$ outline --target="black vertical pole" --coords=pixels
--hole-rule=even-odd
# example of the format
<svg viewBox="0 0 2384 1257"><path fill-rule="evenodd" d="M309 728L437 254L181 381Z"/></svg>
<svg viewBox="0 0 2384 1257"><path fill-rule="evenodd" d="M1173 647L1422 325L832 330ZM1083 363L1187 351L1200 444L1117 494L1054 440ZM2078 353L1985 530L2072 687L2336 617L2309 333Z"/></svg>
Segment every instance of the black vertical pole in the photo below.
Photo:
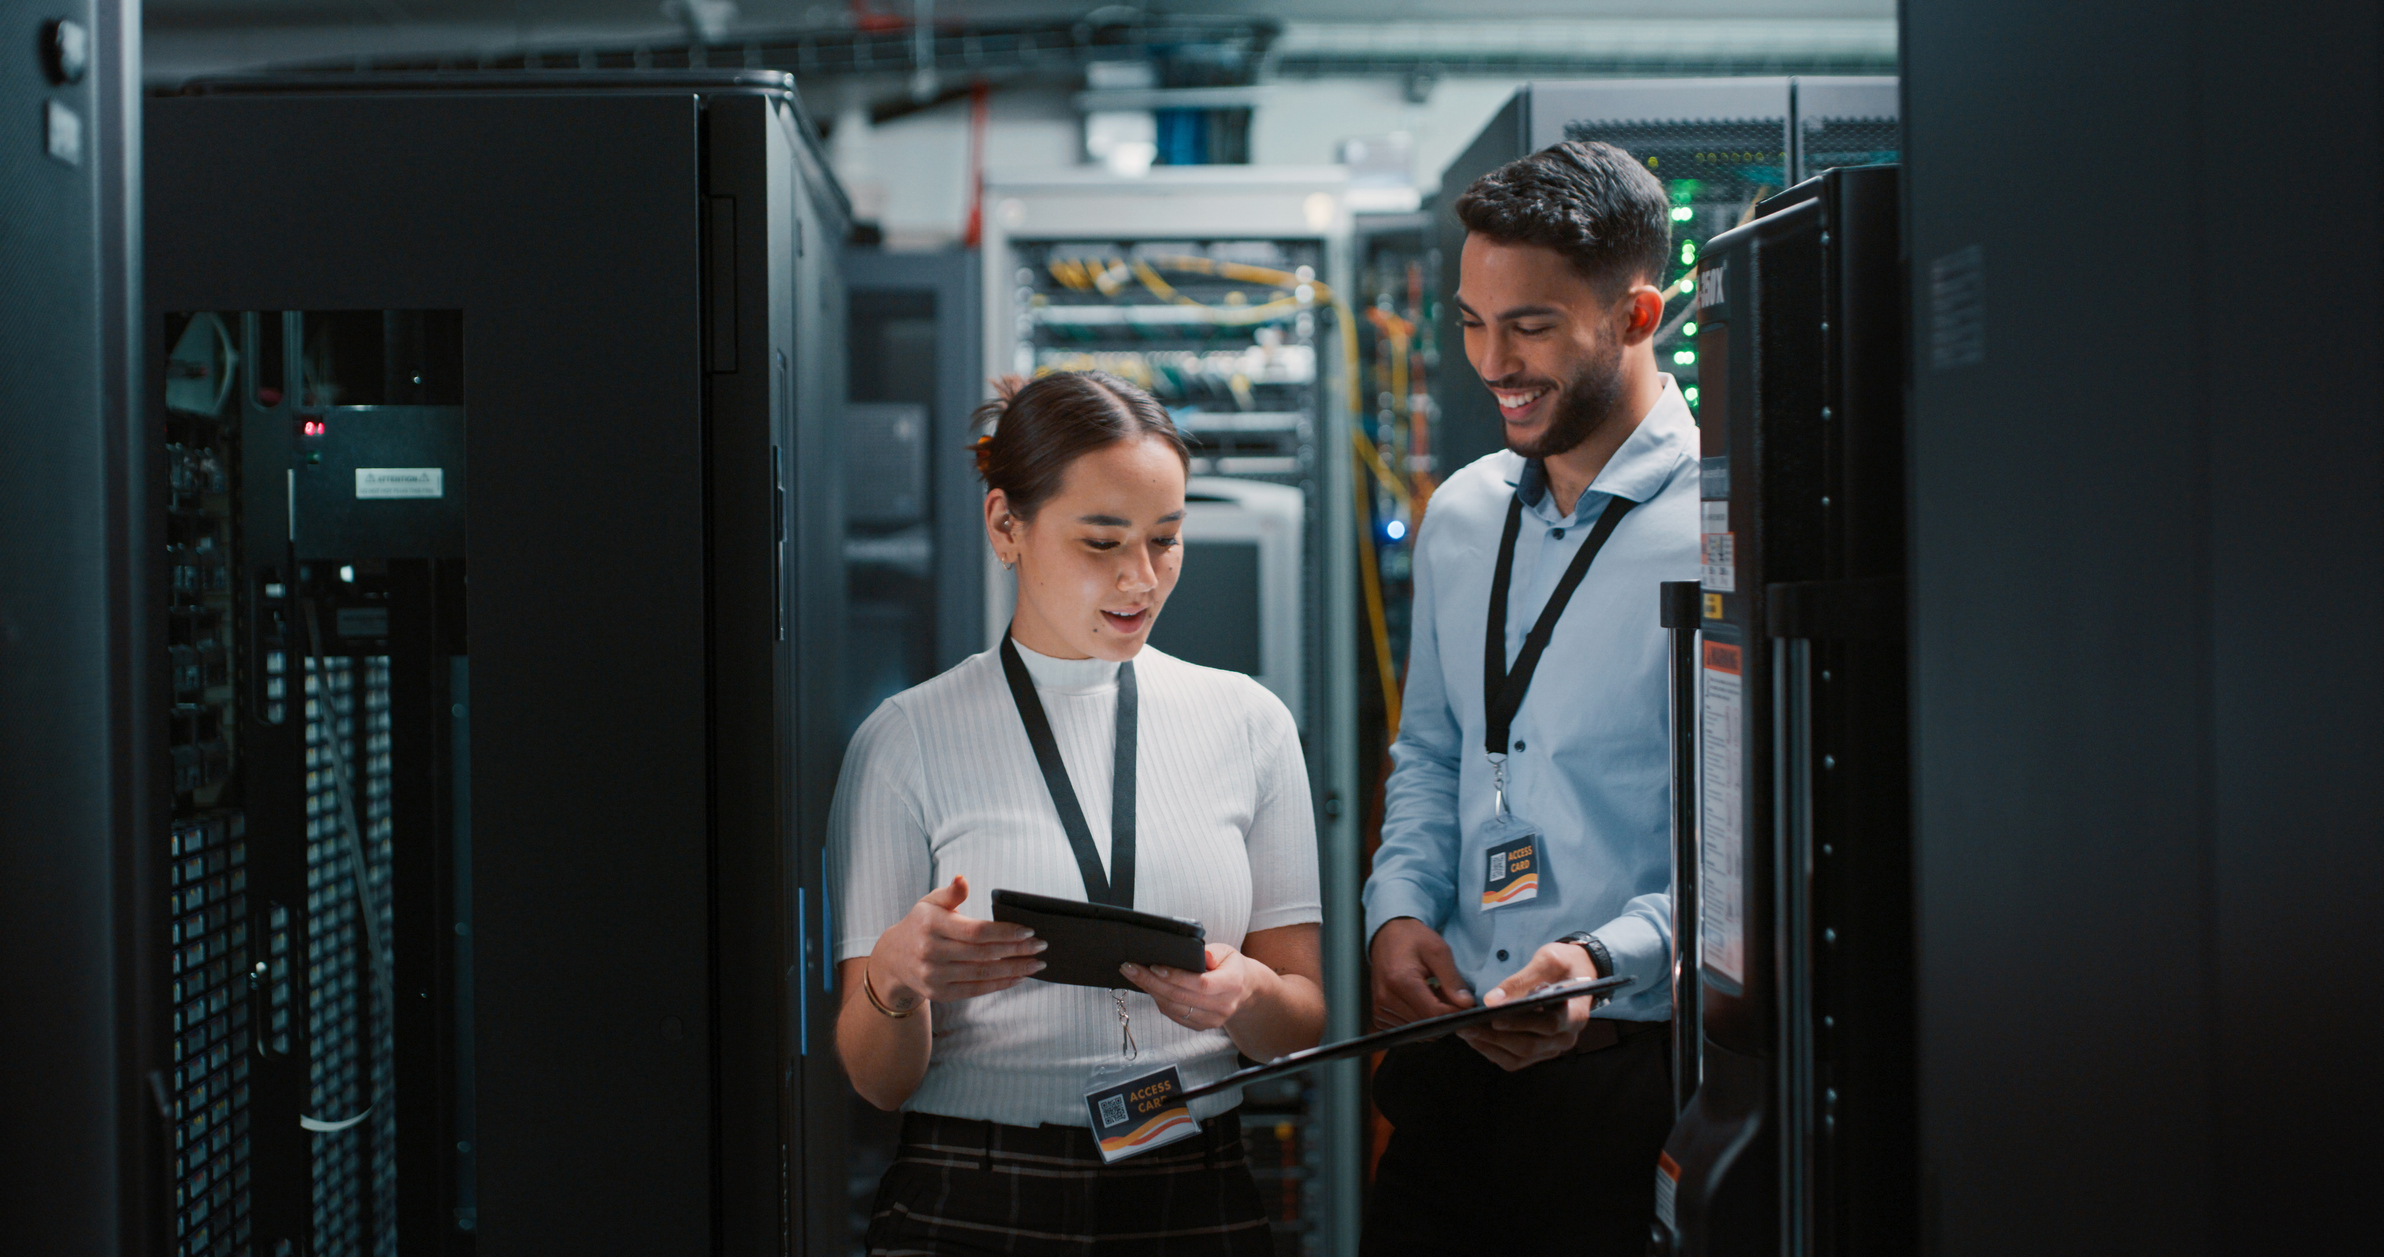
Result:
<svg viewBox="0 0 2384 1257"><path fill-rule="evenodd" d="M1672 915L1674 950L1671 999L1673 1012L1673 1078L1676 1113L1685 1111L1697 1088L1699 1056L1698 865L1696 773L1697 749L1695 639L1701 616L1698 581L1670 581L1661 584L1661 617L1667 633L1671 761Z"/></svg>

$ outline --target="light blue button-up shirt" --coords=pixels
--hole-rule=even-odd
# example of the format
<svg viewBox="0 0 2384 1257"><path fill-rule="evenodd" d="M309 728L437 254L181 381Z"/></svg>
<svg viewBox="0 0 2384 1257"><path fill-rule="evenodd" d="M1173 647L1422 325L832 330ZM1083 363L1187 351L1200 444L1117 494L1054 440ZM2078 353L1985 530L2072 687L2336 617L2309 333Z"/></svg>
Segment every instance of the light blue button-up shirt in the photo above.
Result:
<svg viewBox="0 0 2384 1257"><path fill-rule="evenodd" d="M1661 1021L1670 1014L1671 898L1667 653L1659 606L1660 582L1698 579L1698 429L1669 376L1659 399L1566 516L1558 512L1540 466L1504 450L1459 470L1434 494L1416 540L1411 652L1381 841L1364 894L1367 938L1393 917L1415 917L1442 933L1471 989L1484 993L1527 963L1538 947L1572 932L1592 931L1633 986L1601 1008L1600 1016ZM1608 502L1618 496L1638 503L1616 528L1560 618L1515 720L1506 770L1509 811L1542 834L1541 880L1536 898L1486 911L1481 905L1495 807L1492 763L1485 750L1484 657L1491 584L1509 501L1518 496L1526 506L1515 552L1504 637L1510 667L1565 569Z"/></svg>

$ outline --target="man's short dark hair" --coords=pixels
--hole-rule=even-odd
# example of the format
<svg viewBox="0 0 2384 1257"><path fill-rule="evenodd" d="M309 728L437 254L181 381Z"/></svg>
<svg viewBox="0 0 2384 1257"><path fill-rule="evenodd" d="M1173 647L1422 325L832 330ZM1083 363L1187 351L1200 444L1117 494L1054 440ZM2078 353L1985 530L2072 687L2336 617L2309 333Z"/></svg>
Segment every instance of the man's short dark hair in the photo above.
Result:
<svg viewBox="0 0 2384 1257"><path fill-rule="evenodd" d="M1637 280L1659 285L1666 269L1670 243L1670 204L1662 184L1624 150L1604 142L1567 140L1501 166L1477 179L1455 203L1455 213L1466 230L1502 244L1542 246L1566 257L1583 278L1618 290Z"/></svg>

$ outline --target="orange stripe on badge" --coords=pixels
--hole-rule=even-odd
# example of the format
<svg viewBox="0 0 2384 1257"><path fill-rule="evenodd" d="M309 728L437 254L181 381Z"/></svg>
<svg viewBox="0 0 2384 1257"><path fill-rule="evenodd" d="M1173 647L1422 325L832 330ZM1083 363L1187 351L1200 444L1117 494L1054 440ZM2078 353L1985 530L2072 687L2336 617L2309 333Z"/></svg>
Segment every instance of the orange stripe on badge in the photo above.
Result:
<svg viewBox="0 0 2384 1257"><path fill-rule="evenodd" d="M1660 1152L1658 1166L1659 1172L1676 1183L1680 1177L1681 1169L1677 1162L1666 1152Z"/></svg>
<svg viewBox="0 0 2384 1257"><path fill-rule="evenodd" d="M1707 640L1703 645L1703 665L1706 669L1737 675L1741 674L1741 648L1737 645Z"/></svg>
<svg viewBox="0 0 2384 1257"><path fill-rule="evenodd" d="M1103 1149L1111 1152L1148 1143L1179 1125L1190 1125L1193 1121L1186 1112L1171 1112L1152 1119L1128 1134L1110 1137L1101 1141Z"/></svg>
<svg viewBox="0 0 2384 1257"><path fill-rule="evenodd" d="M1537 891L1537 877L1535 873L1524 876L1501 891L1484 893L1483 900L1487 903L1501 903L1506 902L1527 891Z"/></svg>

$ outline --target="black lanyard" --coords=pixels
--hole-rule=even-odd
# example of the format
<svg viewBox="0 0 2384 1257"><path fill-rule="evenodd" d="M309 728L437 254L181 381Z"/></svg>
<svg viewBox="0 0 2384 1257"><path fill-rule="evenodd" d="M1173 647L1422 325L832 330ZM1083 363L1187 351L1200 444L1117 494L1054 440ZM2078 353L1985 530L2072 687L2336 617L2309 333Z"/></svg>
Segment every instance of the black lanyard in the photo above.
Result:
<svg viewBox="0 0 2384 1257"><path fill-rule="evenodd" d="M1509 586L1524 507L1520 497L1511 498L1493 577L1484 660L1486 749L1493 756L1504 756L1509 748L1511 726L1559 618L1599 552L1621 520L1637 503L1622 497L1610 497L1590 535L1583 541L1523 644L1511 672L1507 667L1505 643Z"/></svg>
<svg viewBox="0 0 2384 1257"><path fill-rule="evenodd" d="M1135 870L1135 806L1137 743L1137 692L1132 662L1123 662L1118 667L1112 807L1111 875L1106 874L1031 677L1007 633L999 649L1007 682L1083 877L1089 901L1124 908L1132 908Z"/></svg>

